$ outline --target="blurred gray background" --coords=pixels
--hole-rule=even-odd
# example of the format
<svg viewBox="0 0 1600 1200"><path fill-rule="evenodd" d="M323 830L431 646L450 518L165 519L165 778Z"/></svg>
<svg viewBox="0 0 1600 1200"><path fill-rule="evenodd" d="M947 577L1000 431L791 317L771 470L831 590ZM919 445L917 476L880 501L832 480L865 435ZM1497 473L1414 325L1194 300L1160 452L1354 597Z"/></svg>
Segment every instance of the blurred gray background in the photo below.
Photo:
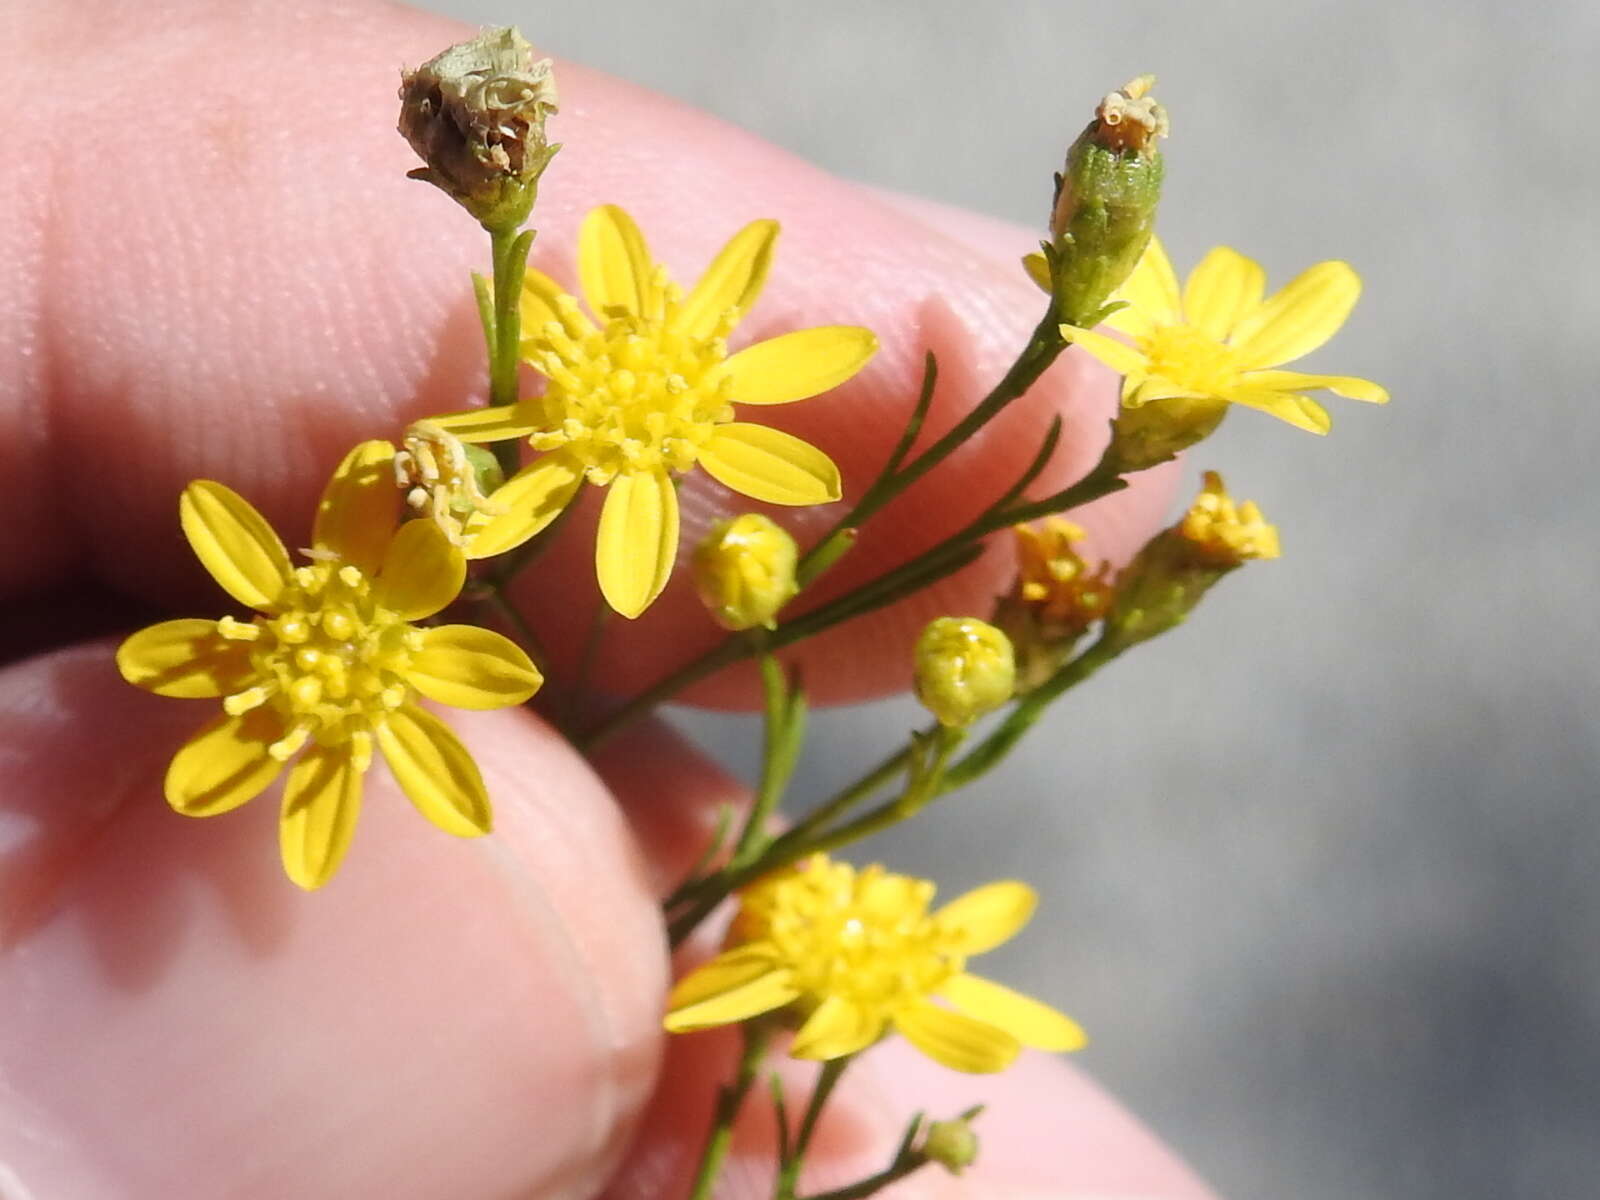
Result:
<svg viewBox="0 0 1600 1200"><path fill-rule="evenodd" d="M1590 0L1523 6L1461 2L959 3L530 3L523 0L435 0L428 6L477 22L519 22L543 47L693 102L847 176L1037 225L1051 168L1099 93L1137 72L1153 70L1175 115L1163 233L1182 272L1215 242L1233 243L1264 262L1274 285L1321 257L1351 258L1368 289L1350 325L1312 367L1377 377L1395 396L1385 411L1333 401L1336 446L1260 419L1235 419L1207 455L1281 524L1289 558L1233 577L1186 628L1112 668L965 804L954 804L881 851L904 868L935 872L949 891L1011 873L1041 884L1046 914L1006 956L1004 976L1070 1009L1095 1035L1084 1061L1230 1197L1329 1200L1388 1197L1589 1199L1600 1193L1600 652L1595 328L1600 325L1600 192L1595 153L1600 7ZM803 791L819 793L852 777L918 718L907 704L825 716ZM682 723L743 770L751 729L738 719L685 714Z"/></svg>

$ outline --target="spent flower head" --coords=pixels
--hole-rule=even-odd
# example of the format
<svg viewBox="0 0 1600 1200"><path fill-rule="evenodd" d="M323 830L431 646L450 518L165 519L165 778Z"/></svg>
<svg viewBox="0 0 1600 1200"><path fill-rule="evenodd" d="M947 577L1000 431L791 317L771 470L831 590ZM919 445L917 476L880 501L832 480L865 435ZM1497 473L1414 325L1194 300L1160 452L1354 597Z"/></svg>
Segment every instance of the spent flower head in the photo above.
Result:
<svg viewBox="0 0 1600 1200"><path fill-rule="evenodd" d="M1217 581L1249 560L1279 558L1279 536L1252 501L1236 504L1228 494L1218 473L1207 471L1199 495L1181 520L1151 539L1118 578L1115 600L1106 622L1107 637L1124 648L1160 634L1182 622Z"/></svg>
<svg viewBox="0 0 1600 1200"><path fill-rule="evenodd" d="M537 534L561 512L585 481L609 489L600 519L595 559L601 591L612 608L631 619L644 611L663 590L675 561L679 537L679 511L674 479L698 465L735 492L769 503L798 506L827 503L841 496L838 468L824 452L794 436L736 417L734 405L776 406L815 396L856 375L876 351L876 338L864 327L828 326L786 333L729 355L726 338L754 304L765 282L779 226L771 220L753 221L730 240L686 297L651 256L641 231L621 208L606 205L589 213L579 234L579 274L594 320L551 279L529 269L522 298L523 358L548 380L543 394L511 404L433 418L464 441L484 443L523 437L544 454L493 497L507 512L470 526L474 559L501 553Z"/></svg>
<svg viewBox="0 0 1600 1200"><path fill-rule="evenodd" d="M1215 247L1195 268L1181 290L1160 240L1154 238L1118 295L1128 306L1113 313L1106 322L1132 339L1132 345L1105 334L1071 325L1060 326L1062 335L1123 375L1122 405L1129 410L1158 406L1136 429L1141 442L1159 443L1161 434L1149 424L1171 427L1164 457L1211 432L1230 403L1257 408L1309 432L1326 433L1331 423L1325 410L1303 392L1319 390L1374 403L1388 402L1388 392L1376 383L1355 377L1311 374L1277 368L1320 347L1343 325L1361 292L1360 278L1347 263L1332 260L1313 265L1269 298L1265 296L1265 274L1258 263L1227 247Z"/></svg>
<svg viewBox="0 0 1600 1200"><path fill-rule="evenodd" d="M223 714L202 727L175 755L164 778L167 802L185 816L213 816L240 806L267 788L292 757L280 817L280 844L285 871L301 887L318 888L333 875L350 843L360 805L364 774L379 749L404 793L432 823L449 833L469 837L489 831L492 816L483 781L469 753L444 723L415 703L419 696L462 708L486 709L518 704L532 696L543 680L524 652L500 635L471 625L416 626L454 600L465 578L465 559L433 522L412 520L396 528L401 493L394 486L393 446L373 440L355 447L336 470L319 503L308 565L294 567L280 539L253 506L220 483L199 479L185 488L180 501L181 528L202 564L229 596L257 613L249 621L190 619L163 622L130 636L117 651L117 665L127 682L163 696L222 699Z"/></svg>
<svg viewBox="0 0 1600 1200"><path fill-rule="evenodd" d="M525 221L536 197L538 179L558 148L547 141L545 119L558 108L558 100L550 59L535 59L532 46L513 28L487 29L471 40L454 45L416 69L402 72L399 131L427 165L410 173L412 177L435 184L458 201L488 229L516 228Z"/></svg>
<svg viewBox="0 0 1600 1200"><path fill-rule="evenodd" d="M695 549L692 566L695 584L703 604L719 624L732 631L774 626L776 615L798 590L796 575L798 548L792 536L767 516L751 513L716 521Z"/></svg>
<svg viewBox="0 0 1600 1200"><path fill-rule="evenodd" d="M1011 591L997 600L994 623L1008 635L1016 652L1018 693L1039 687L1064 664L1079 639L1109 611L1115 589L1110 563L1102 562L1092 569L1076 548L1087 536L1082 528L1064 517L1052 516L1038 523L1013 526L1017 556L1017 575Z"/></svg>
<svg viewBox="0 0 1600 1200"><path fill-rule="evenodd" d="M1052 1008L966 971L966 959L1006 942L1027 923L1037 903L1034 890L1017 881L996 882L979 888L930 913L935 884L870 866L861 871L818 854L752 885L740 894L740 908L730 933L730 948L683 979L669 997L665 1028L676 1033L741 1022L776 1010L788 1010L800 1025L789 1053L801 1059L828 1060L852 1055L895 1031L932 1058L956 1070L986 1074L1006 1068L1024 1045L1055 1051L1077 1050L1086 1041L1078 1025Z"/></svg>

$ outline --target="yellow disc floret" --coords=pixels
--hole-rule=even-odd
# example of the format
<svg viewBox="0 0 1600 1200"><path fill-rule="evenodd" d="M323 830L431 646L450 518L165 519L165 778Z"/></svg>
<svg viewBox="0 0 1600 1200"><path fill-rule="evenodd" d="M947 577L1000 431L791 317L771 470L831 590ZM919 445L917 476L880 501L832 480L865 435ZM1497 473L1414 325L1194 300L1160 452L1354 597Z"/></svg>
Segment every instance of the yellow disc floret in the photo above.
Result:
<svg viewBox="0 0 1600 1200"><path fill-rule="evenodd" d="M556 308L562 320L548 322L523 344L525 356L551 381L539 403L543 416L542 429L529 439L536 450L566 450L581 463L588 481L606 486L620 473L647 471L685 472L693 467L716 425L734 420L731 379L718 369L727 356L726 336L739 314L732 309L720 320L712 337L693 337L674 327L671 320L682 297L659 270L656 282L662 296L659 315L618 314L597 330L582 316L574 297L562 295Z"/></svg>
<svg viewBox="0 0 1600 1200"><path fill-rule="evenodd" d="M295 569L278 613L258 616L249 625L223 617L217 630L225 639L250 642L250 659L259 683L225 698L224 710L235 716L266 703L281 713L288 733L269 748L272 756L284 762L310 739L328 747L351 741L358 767L364 770L371 757L371 729L406 702L412 693L404 678L413 654L423 649L423 632L375 602L371 583L354 565L323 562Z"/></svg>

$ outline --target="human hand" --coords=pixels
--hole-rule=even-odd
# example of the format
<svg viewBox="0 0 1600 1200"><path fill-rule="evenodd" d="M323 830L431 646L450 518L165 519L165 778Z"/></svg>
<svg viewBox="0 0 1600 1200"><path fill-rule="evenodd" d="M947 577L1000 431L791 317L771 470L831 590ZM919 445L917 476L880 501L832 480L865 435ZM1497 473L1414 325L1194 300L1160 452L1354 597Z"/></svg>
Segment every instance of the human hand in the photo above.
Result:
<svg viewBox="0 0 1600 1200"><path fill-rule="evenodd" d="M669 1196L681 1193L729 1047L713 1033L676 1039L663 1069L659 1016L669 969L656 905L739 788L660 726L636 729L587 764L530 712L459 714L452 720L481 763L499 818L492 837L457 843L431 830L375 772L352 856L333 885L305 896L280 877L267 802L210 822L183 821L158 800L166 760L203 716L125 687L92 629L134 628L153 610L204 613L218 599L177 533L176 495L192 477L223 478L301 545L320 483L349 444L465 402L482 383L482 349L464 273L484 255L479 236L438 193L403 180L413 162L393 128L395 75L462 34L438 19L361 2L335 10L295 0L264 8L185 4L8 8L0 30L13 55L10 153L0 188L0 456L12 517L0 530L0 598L13 654L55 648L0 670L0 827L8 831L0 867L0 1193L55 1198L171 1196ZM757 215L784 222L777 262L749 337L823 320L873 327L884 348L861 377L774 420L829 450L850 482L868 478L902 425L927 347L939 353L943 380L930 422L943 425L1006 364L1040 299L1015 264L1030 235L846 185L711 119L579 68L561 65L563 151L543 184L535 263L568 279L576 220L595 202L616 200L637 214L661 256L689 278L733 228ZM1002 1077L962 1078L882 1046L855 1071L812 1156L817 1188L880 1167L911 1109L944 1115L984 1099L982 1163L960 1181L924 1171L897 1196L1205 1195L1185 1169L1069 1065L1033 1057ZM1028 397L890 511L838 570L834 590L936 541L1023 467L1051 413L1064 415L1064 444L1042 485L1066 483L1093 460L1113 398L1111 377L1069 354ZM800 654L819 699L859 698L903 687L909 643L929 615L986 608L1010 570L995 552L937 589L809 642ZM636 690L716 636L686 588L675 584L641 621L613 624L595 679L617 695ZM591 539L572 531L543 559L519 598L560 659L581 641L593 600ZM1100 554L1126 554L1155 526L1167 498L1157 478L1087 514ZM686 544L720 511L723 495L697 476L684 483ZM726 1194L757 1196L765 1132L755 1117ZM749 681L730 675L698 693L708 703L746 704Z"/></svg>

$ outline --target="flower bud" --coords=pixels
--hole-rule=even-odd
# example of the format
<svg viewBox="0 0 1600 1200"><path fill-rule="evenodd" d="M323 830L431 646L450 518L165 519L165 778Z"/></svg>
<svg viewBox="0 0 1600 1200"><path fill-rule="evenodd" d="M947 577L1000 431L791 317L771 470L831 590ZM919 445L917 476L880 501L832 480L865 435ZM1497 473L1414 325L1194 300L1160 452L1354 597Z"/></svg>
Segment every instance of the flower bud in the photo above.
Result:
<svg viewBox="0 0 1600 1200"><path fill-rule="evenodd" d="M915 688L918 698L944 726L962 728L1013 698L1016 676L1015 658L1012 643L1001 630L976 618L941 617L927 624L915 647Z"/></svg>
<svg viewBox="0 0 1600 1200"><path fill-rule="evenodd" d="M514 229L525 221L536 197L538 178L557 149L546 140L545 120L558 106L550 59L533 60L533 47L513 28L486 30L472 40L454 45L413 71L402 71L400 132L426 164L409 175L437 185L464 206L488 229Z"/></svg>
<svg viewBox="0 0 1600 1200"><path fill-rule="evenodd" d="M773 628L778 611L796 594L797 545L791 535L770 519L760 514L746 514L715 523L693 552L693 575L699 596L715 620L728 630L741 631L758 626Z"/></svg>
<svg viewBox="0 0 1600 1200"><path fill-rule="evenodd" d="M976 1162L980 1146L979 1140L968 1119L960 1117L952 1120L930 1122L921 1149L926 1159L944 1167L953 1175L960 1176L965 1169Z"/></svg>
<svg viewBox="0 0 1600 1200"><path fill-rule="evenodd" d="M1148 94L1155 77L1144 75L1104 97L1092 121L1069 149L1063 171L1057 178L1044 266L1061 315L1083 321L1094 315L1133 270L1151 236L1163 178L1163 162L1155 141L1169 132L1166 110ZM1038 267L1030 264L1030 272L1039 277Z"/></svg>
<svg viewBox="0 0 1600 1200"><path fill-rule="evenodd" d="M1206 472L1201 492L1182 521L1153 538L1119 577L1117 597L1106 622L1107 636L1123 649L1163 633L1181 623L1219 579L1252 558L1275 559L1280 553L1276 528L1267 523L1253 501L1237 506L1228 495L1217 472Z"/></svg>

